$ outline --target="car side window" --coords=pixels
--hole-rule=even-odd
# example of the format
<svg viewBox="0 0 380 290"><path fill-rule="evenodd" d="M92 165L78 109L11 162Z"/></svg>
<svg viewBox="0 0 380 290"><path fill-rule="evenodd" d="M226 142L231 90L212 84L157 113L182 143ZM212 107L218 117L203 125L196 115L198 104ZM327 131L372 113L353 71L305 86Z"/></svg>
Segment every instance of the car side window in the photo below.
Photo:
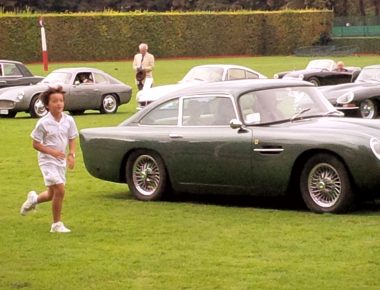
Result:
<svg viewBox="0 0 380 290"><path fill-rule="evenodd" d="M249 71L246 71L246 78L249 79L258 79L259 77L259 75Z"/></svg>
<svg viewBox="0 0 380 290"><path fill-rule="evenodd" d="M233 80L244 79L246 78L245 74L245 70L241 69L237 69L233 68L228 70L228 80Z"/></svg>
<svg viewBox="0 0 380 290"><path fill-rule="evenodd" d="M89 72L81 72L77 74L74 81L74 84L93 84L93 77L91 73Z"/></svg>
<svg viewBox="0 0 380 290"><path fill-rule="evenodd" d="M142 125L177 125L178 123L179 103L178 99L175 99L162 104L155 108L149 112L143 117L140 120L139 124Z"/></svg>
<svg viewBox="0 0 380 290"><path fill-rule="evenodd" d="M182 126L204 126L225 125L229 125L230 121L236 117L233 105L231 99L227 97L220 97L208 96L206 97L184 98L183 103Z"/></svg>
<svg viewBox="0 0 380 290"><path fill-rule="evenodd" d="M5 63L4 66L4 76L22 76L22 74L21 72L15 64L11 63Z"/></svg>
<svg viewBox="0 0 380 290"><path fill-rule="evenodd" d="M239 102L243 117L243 118L246 123L253 124L272 122L280 120L284 118L284 115L279 105L281 101L280 98L282 92L273 91L271 94L263 95L254 92L248 93L239 98Z"/></svg>
<svg viewBox="0 0 380 290"><path fill-rule="evenodd" d="M103 75L98 73L94 73L95 83L100 84L108 84L109 82L109 80Z"/></svg>

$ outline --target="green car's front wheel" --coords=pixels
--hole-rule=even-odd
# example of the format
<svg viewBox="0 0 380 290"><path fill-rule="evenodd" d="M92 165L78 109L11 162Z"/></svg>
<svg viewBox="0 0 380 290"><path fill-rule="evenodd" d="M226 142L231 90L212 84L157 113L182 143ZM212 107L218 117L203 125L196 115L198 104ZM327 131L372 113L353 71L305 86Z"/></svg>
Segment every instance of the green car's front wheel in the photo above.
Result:
<svg viewBox="0 0 380 290"><path fill-rule="evenodd" d="M167 182L167 176L164 164L161 158L157 153L143 150L137 150L129 156L126 167L126 176L129 187L136 199L147 201L160 200L162 197L166 188Z"/></svg>
<svg viewBox="0 0 380 290"><path fill-rule="evenodd" d="M349 175L343 163L336 157L329 154L321 153L313 156L306 162L301 175L300 183L302 198L309 209L314 212L321 213L342 213L351 209L354 201L354 195L352 189Z"/></svg>

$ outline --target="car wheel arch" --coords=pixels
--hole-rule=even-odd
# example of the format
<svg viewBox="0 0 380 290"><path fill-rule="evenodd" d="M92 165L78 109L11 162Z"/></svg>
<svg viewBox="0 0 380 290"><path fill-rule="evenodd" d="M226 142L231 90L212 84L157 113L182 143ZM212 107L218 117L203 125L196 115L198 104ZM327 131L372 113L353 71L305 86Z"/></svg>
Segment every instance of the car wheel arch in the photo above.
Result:
<svg viewBox="0 0 380 290"><path fill-rule="evenodd" d="M116 93L106 93L102 95L100 99L99 109L100 113L105 114L112 113L116 113L120 104L120 98L118 94ZM112 111L110 109L105 107L104 100L108 97L112 97L115 101L115 106Z"/></svg>
<svg viewBox="0 0 380 290"><path fill-rule="evenodd" d="M140 148L133 148L124 154L122 161L120 165L120 171L119 169L120 174L120 178L119 176L120 181L125 183L127 182L126 177L126 168L128 160L133 153L139 151L144 151L148 153L150 153L157 154L161 159L164 165L166 172L168 176L169 183L170 183L171 177L168 170L167 164L166 164L164 159L161 154L157 151L152 149Z"/></svg>
<svg viewBox="0 0 380 290"><path fill-rule="evenodd" d="M33 118L37 118L40 116L37 116L34 112L34 104L39 97L42 92L38 92L34 94L30 99L29 107L27 112L30 113Z"/></svg>
<svg viewBox="0 0 380 290"><path fill-rule="evenodd" d="M101 99L106 96L109 95L111 95L115 97L117 102L118 106L120 105L120 98L118 93L113 92L111 93L105 93L103 94Z"/></svg>
<svg viewBox="0 0 380 290"><path fill-rule="evenodd" d="M120 170L124 176L125 181L128 185L130 191L135 198L139 200L148 201L164 200L171 197L173 191L172 190L171 179L168 173L167 166L161 154L155 150L143 148L136 148L130 151L123 157L124 171ZM145 168L142 171L138 170L137 173L128 171L130 169L135 166L136 162L140 168ZM140 178L147 178L145 182ZM155 185L145 183L153 182ZM147 174L150 170L154 170ZM131 180L127 180L130 176ZM148 171L144 173L143 171ZM139 166L143 165L143 167ZM152 176L148 175L152 174Z"/></svg>
<svg viewBox="0 0 380 290"><path fill-rule="evenodd" d="M321 79L319 77L314 76L310 77L307 79L305 80L312 83L316 86L320 86L321 84Z"/></svg>
<svg viewBox="0 0 380 290"><path fill-rule="evenodd" d="M344 166L350 178L352 183L353 190L355 193L355 181L350 170L345 161L338 153L331 150L325 149L312 149L304 152L298 156L294 163L290 176L288 190L288 194L300 196L300 190L299 186L300 182L301 174L304 164L312 157L318 154L327 154L336 157Z"/></svg>

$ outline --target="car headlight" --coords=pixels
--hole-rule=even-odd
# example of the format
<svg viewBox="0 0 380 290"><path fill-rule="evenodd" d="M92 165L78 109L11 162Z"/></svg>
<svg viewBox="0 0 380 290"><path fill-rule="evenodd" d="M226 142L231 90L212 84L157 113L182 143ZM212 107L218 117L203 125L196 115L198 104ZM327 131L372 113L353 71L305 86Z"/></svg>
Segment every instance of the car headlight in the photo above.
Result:
<svg viewBox="0 0 380 290"><path fill-rule="evenodd" d="M19 91L17 94L17 98L16 96L17 101L21 101L24 97L24 93L25 95L24 91L20 90L22 91Z"/></svg>
<svg viewBox="0 0 380 290"><path fill-rule="evenodd" d="M372 150L372 151L376 157L380 160L380 140L374 137L370 139L370 146Z"/></svg>
<svg viewBox="0 0 380 290"><path fill-rule="evenodd" d="M337 103L340 104L347 104L352 102L354 98L354 93L352 92L348 92L337 98Z"/></svg>
<svg viewBox="0 0 380 290"><path fill-rule="evenodd" d="M274 74L273 78L276 79L280 78L279 77L279 75L278 74Z"/></svg>

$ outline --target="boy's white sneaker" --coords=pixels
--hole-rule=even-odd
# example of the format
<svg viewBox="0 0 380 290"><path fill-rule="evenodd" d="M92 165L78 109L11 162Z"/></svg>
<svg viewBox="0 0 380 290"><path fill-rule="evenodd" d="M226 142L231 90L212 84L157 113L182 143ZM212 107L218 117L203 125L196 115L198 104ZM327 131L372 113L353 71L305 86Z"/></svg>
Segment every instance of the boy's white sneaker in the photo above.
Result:
<svg viewBox="0 0 380 290"><path fill-rule="evenodd" d="M50 232L55 233L53 232L62 233L67 233L71 232L71 230L65 227L63 223L61 222L57 222L52 224Z"/></svg>
<svg viewBox="0 0 380 290"><path fill-rule="evenodd" d="M26 201L22 204L20 211L20 214L24 216L28 213L27 212L31 210L36 208L38 194L34 191L30 191L27 196L27 197Z"/></svg>

